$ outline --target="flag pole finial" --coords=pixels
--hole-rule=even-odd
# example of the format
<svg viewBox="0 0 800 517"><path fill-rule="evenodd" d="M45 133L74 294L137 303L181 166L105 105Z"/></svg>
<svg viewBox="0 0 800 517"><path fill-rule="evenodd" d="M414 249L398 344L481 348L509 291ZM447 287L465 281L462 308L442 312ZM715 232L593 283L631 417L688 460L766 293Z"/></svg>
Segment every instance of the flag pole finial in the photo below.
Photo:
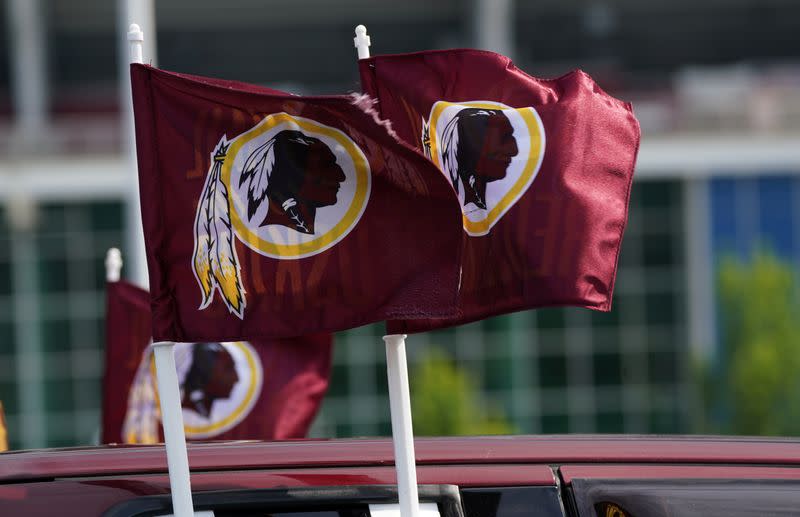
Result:
<svg viewBox="0 0 800 517"><path fill-rule="evenodd" d="M354 45L358 53L358 59L370 58L370 53L369 48L371 44L370 38L364 25L362 24L356 26L355 31Z"/></svg>
<svg viewBox="0 0 800 517"><path fill-rule="evenodd" d="M135 23L131 23L129 27L128 34L128 40L130 41L132 40L143 41L143 34L139 25Z"/></svg>
<svg viewBox="0 0 800 517"><path fill-rule="evenodd" d="M112 247L107 252L105 260L106 276L106 282L119 282L121 275L121 269L123 265L122 255L119 249Z"/></svg>
<svg viewBox="0 0 800 517"><path fill-rule="evenodd" d="M130 63L143 63L143 47L144 35L139 25L134 23L129 26L127 37L130 47Z"/></svg>

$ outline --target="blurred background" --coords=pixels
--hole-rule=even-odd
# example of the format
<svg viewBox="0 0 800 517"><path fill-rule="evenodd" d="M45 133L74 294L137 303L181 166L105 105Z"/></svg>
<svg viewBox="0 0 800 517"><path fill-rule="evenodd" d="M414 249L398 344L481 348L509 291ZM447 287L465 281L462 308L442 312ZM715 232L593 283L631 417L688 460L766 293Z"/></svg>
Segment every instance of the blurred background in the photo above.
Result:
<svg viewBox="0 0 800 517"><path fill-rule="evenodd" d="M800 306L797 299L797 267L800 251L800 4L795 0L403 0L172 0L159 2L150 17L144 2L126 13L123 3L106 0L3 0L0 15L0 398L5 406L11 449L91 444L98 436L104 337L104 256L109 246L121 247L126 263L123 275L136 281L143 277L127 215L135 199L120 77L127 67L126 26L136 20L146 32L145 60L166 69L258 83L298 93L340 93L359 90L352 28L360 22L368 26L374 54L454 47L477 47L503 52L531 75L551 77L582 67L613 95L633 102L643 135L612 313L559 309L523 312L454 329L411 337L408 341L416 434L541 433L690 433L800 434ZM337 334L331 388L312 430L313 436L337 437L390 434L382 325Z"/></svg>

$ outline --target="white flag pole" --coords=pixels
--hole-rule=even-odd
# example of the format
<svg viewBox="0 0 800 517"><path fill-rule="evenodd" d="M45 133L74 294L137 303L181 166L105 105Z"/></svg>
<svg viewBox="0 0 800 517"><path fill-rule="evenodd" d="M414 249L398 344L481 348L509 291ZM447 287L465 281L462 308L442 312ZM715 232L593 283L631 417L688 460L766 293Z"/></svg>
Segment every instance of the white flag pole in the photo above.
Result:
<svg viewBox="0 0 800 517"><path fill-rule="evenodd" d="M406 335L384 335L387 363L387 377L389 392L393 441L401 517L418 517L420 513L414 448L414 444L405 342ZM370 57L369 49L371 42L364 25L358 25L355 29L354 45L357 50L358 60Z"/></svg>
<svg viewBox="0 0 800 517"><path fill-rule="evenodd" d="M387 377L389 390L392 430L400 509L401 517L418 517L420 513L416 471L413 433L405 342L406 334L398 335L384 335L387 361Z"/></svg>
<svg viewBox="0 0 800 517"><path fill-rule="evenodd" d="M123 262L120 250L117 248L110 248L107 252L105 261L106 277L106 281L110 283L119 281L121 277L121 269L123 265Z"/></svg>
<svg viewBox="0 0 800 517"><path fill-rule="evenodd" d="M134 142L134 128L129 70L129 63L148 63L155 66L157 50L156 45L155 0L117 0L119 29L123 34L134 21L137 25L131 28L126 38L121 38L119 78L120 78L120 103L123 134L125 138L124 153L128 162L129 186L126 192L125 207L126 215L125 219L126 239L125 243L128 279L141 287L148 288L148 274L140 209L136 153Z"/></svg>
<svg viewBox="0 0 800 517"><path fill-rule="evenodd" d="M128 269L128 276L134 283L147 288L148 280L146 258L144 248L144 240L140 210L138 180L134 125L132 107L130 77L127 68L122 73L125 93L127 98L122 110L124 122L124 130L128 140L125 152L129 161L130 187L126 201L126 226L128 253L132 263ZM129 63L143 63L143 49L144 35L139 25L134 23L130 25L127 35L129 46ZM129 0L123 3L128 4L127 12L133 10Z"/></svg>
<svg viewBox="0 0 800 517"><path fill-rule="evenodd" d="M190 480L190 475L184 429L179 384L174 356L174 342L157 342L153 344L159 398L163 425L174 517L194 517L194 512ZM143 47L144 36L139 26L131 23L128 33L128 39L130 46L130 62L135 63L143 63Z"/></svg>
<svg viewBox="0 0 800 517"><path fill-rule="evenodd" d="M167 457L173 512L174 517L191 517L195 515L193 505L190 480L190 475L184 430L179 385L174 354L174 342L155 342L153 346L155 361L159 396Z"/></svg>

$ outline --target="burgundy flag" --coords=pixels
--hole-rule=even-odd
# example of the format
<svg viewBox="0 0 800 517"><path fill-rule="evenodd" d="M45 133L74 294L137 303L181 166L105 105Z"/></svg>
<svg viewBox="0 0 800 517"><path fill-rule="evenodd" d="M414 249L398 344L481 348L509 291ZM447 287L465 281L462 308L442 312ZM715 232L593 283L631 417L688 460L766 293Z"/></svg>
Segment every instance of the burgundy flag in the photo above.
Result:
<svg viewBox="0 0 800 517"><path fill-rule="evenodd" d="M125 443L121 431L127 409L128 394L145 350L151 342L151 327L150 300L148 292L124 281L106 283L106 339L102 410L102 431L101 442L106 443Z"/></svg>
<svg viewBox="0 0 800 517"><path fill-rule="evenodd" d="M259 439L266 440L305 437L327 389L331 363L332 337L329 333L310 336L256 341L179 343L175 345L175 357L180 389L185 434L188 440L217 439ZM105 373L103 387L103 443L155 443L163 441L154 362L150 336L150 293L121 281L107 284L107 336Z"/></svg>
<svg viewBox="0 0 800 517"><path fill-rule="evenodd" d="M152 299L154 339L185 342L284 337L339 330L383 320L441 317L455 314L462 237L459 207L451 185L427 159L395 137L361 96L300 97L248 84L175 74L136 64L131 66L142 211Z"/></svg>
<svg viewBox="0 0 800 517"><path fill-rule="evenodd" d="M627 219L629 193L641 132L630 105L608 96L584 72L576 71L551 81L534 78L517 69L508 58L494 53L474 50L449 50L373 57L359 61L363 91L378 100L376 109L400 137L428 156L441 170L456 191L463 214L464 244L458 316L441 319L396 321L390 324L390 332L419 331L464 323L507 312L544 306L573 305L604 311L610 310L619 249Z"/></svg>

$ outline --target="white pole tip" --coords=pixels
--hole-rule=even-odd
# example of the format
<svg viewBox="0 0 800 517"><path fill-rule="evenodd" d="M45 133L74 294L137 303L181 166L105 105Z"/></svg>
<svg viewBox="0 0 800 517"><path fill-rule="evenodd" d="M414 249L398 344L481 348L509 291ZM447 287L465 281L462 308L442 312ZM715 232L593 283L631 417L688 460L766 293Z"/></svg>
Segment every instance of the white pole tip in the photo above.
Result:
<svg viewBox="0 0 800 517"><path fill-rule="evenodd" d="M107 256L106 260L116 262L121 262L121 252L118 248L114 247L111 247L107 252Z"/></svg>
<svg viewBox="0 0 800 517"><path fill-rule="evenodd" d="M113 282L119 281L120 277L120 272L123 264L121 252L118 248L110 248L107 252L105 261L106 271L106 281Z"/></svg>
<svg viewBox="0 0 800 517"><path fill-rule="evenodd" d="M129 26L128 37L128 41L143 41L143 33L139 25L134 23Z"/></svg>
<svg viewBox="0 0 800 517"><path fill-rule="evenodd" d="M359 25L355 27L355 32L354 45L358 52L358 58L360 59L369 58L369 48L371 44L370 38L367 34L367 28L363 25Z"/></svg>

